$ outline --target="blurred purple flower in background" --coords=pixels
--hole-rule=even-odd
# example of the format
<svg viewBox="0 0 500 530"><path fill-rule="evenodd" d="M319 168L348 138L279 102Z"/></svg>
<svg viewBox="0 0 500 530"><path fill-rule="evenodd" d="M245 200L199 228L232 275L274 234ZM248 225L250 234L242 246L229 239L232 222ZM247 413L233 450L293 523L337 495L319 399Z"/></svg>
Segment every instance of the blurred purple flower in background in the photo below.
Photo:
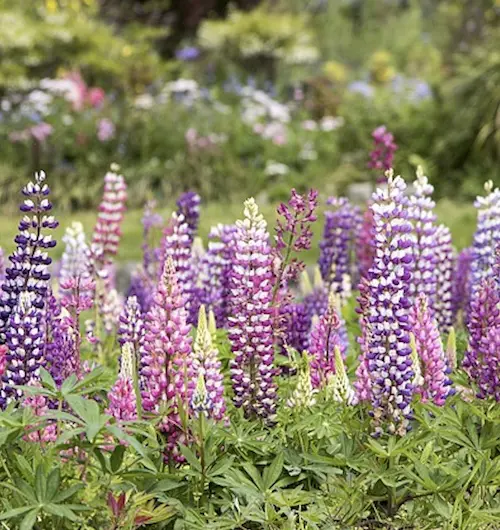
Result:
<svg viewBox="0 0 500 530"><path fill-rule="evenodd" d="M193 46L186 46L176 51L175 56L177 60L184 61L193 61L197 59L200 55L200 50Z"/></svg>

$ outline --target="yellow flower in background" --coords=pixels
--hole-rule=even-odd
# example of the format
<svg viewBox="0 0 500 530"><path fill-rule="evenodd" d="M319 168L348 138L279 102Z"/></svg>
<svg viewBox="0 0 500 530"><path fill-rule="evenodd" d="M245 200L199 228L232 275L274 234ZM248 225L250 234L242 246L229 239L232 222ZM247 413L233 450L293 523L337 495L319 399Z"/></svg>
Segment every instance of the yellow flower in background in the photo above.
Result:
<svg viewBox="0 0 500 530"><path fill-rule="evenodd" d="M369 61L369 68L372 80L377 83L383 84L391 80L394 76L396 72L395 68L392 65L392 56L389 51L379 50L372 55Z"/></svg>
<svg viewBox="0 0 500 530"><path fill-rule="evenodd" d="M326 77L330 80L337 83L345 83L347 79L347 68L341 63L334 61L327 61L323 67L323 72Z"/></svg>
<svg viewBox="0 0 500 530"><path fill-rule="evenodd" d="M132 46L128 45L124 45L122 49L122 56L127 57L131 56L133 52L133 50Z"/></svg>
<svg viewBox="0 0 500 530"><path fill-rule="evenodd" d="M49 11L51 13L55 13L58 9L58 5L57 0L46 0L45 2L45 6L48 12Z"/></svg>

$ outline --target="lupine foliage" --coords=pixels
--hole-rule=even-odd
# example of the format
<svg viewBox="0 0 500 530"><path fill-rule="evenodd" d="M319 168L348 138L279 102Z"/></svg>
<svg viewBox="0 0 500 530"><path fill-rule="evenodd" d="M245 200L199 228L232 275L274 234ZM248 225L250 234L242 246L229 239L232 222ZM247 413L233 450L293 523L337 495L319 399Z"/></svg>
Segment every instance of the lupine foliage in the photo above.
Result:
<svg viewBox="0 0 500 530"><path fill-rule="evenodd" d="M0 520L8 528L66 529L201 528L338 529L351 528L496 529L499 511L500 427L500 310L497 190L488 185L486 198L478 199L478 229L471 248L456 256L447 227L435 225L431 185L419 170L414 193L391 171L369 202L369 240L357 237L362 212L342 199L328 199L335 210L326 219L320 263L312 286L309 271L303 269L300 290L294 281L302 268L300 253L311 246L311 226L316 220L317 192L300 195L293 189L289 202L278 207L275 238L253 198L245 201L242 220L213 229L207 251L196 242L201 203L195 193L184 194L158 242L150 234L163 224L149 203L144 222L144 260L126 299L115 290L113 261L120 239L120 224L125 211L126 183L115 171L106 174L104 197L92 243L88 244L79 224L73 223L62 240L67 246L60 264L49 274L50 250L56 243L44 232L56 226L42 172L24 190L23 217L3 283L0 319L0 490ZM361 267L354 258L370 255ZM87 334L82 334L83 319L88 317Z"/></svg>

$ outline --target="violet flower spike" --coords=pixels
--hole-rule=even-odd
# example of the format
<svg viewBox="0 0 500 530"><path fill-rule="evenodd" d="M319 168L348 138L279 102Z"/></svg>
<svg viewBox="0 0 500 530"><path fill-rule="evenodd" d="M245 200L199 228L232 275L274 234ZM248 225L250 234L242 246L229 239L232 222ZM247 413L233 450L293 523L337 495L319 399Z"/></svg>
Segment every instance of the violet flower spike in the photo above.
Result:
<svg viewBox="0 0 500 530"><path fill-rule="evenodd" d="M367 302L370 309L366 320L370 331L366 338L368 364L372 386L372 411L375 437L384 433L404 435L409 427L409 421L412 417L411 404L413 389L411 381L413 377L411 356L409 310L411 306L410 292L413 264L413 250L412 225L407 216L407 201L404 195L406 186L402 178L387 171L388 185L387 189L378 189L373 196L372 210L374 221L374 235L376 250L374 262L368 274Z"/></svg>
<svg viewBox="0 0 500 530"><path fill-rule="evenodd" d="M244 213L245 219L237 222L237 231L235 235L235 249L231 280L232 310L228 320L228 335L234 356L230 364L230 369L235 405L244 409L246 416L257 416L273 423L276 409L276 390L274 362L274 354L272 316L272 296L273 284L272 257L266 221L260 213L254 199L250 198L245 203Z"/></svg>
<svg viewBox="0 0 500 530"><path fill-rule="evenodd" d="M196 192L188 191L181 194L176 203L177 207L177 214L183 216L188 227L187 233L192 244L197 233L199 223L201 198Z"/></svg>

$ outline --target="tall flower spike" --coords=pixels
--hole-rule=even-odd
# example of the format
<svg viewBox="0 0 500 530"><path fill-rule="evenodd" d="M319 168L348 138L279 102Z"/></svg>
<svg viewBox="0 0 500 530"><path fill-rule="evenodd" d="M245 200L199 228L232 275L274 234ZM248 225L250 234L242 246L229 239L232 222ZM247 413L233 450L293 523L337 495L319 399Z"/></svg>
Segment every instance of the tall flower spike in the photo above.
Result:
<svg viewBox="0 0 500 530"><path fill-rule="evenodd" d="M106 413L112 416L119 422L136 420L138 416L137 413L137 405L134 387L135 355L132 345L126 342L122 347L121 364L119 375L114 385L108 394L109 406Z"/></svg>
<svg viewBox="0 0 500 530"><path fill-rule="evenodd" d="M434 213L435 203L431 197L434 189L419 166L417 170L417 178L414 183L415 193L409 197L409 218L413 223L415 242L413 246L414 256L414 267L412 279L410 286L410 294L416 299L420 293L425 294L433 311L436 296L437 284L436 265L437 267L436 240L437 236L436 232L437 228L435 223L436 217Z"/></svg>
<svg viewBox="0 0 500 530"><path fill-rule="evenodd" d="M356 244L356 259L358 266L358 277L362 278L366 277L373 263L375 248L373 237L373 213L369 207L358 221Z"/></svg>
<svg viewBox="0 0 500 530"><path fill-rule="evenodd" d="M415 348L420 364L420 370L423 380L423 384L414 390L421 394L423 402L430 401L439 406L444 405L446 398L451 394L451 381L448 376L450 371L437 325L430 312L426 296L422 294L417 297L416 304L411 310L410 317L415 343Z"/></svg>
<svg viewBox="0 0 500 530"><path fill-rule="evenodd" d="M356 393L349 381L340 349L337 345L334 350L335 365L336 369L335 373L329 376L328 387L332 394L333 400L339 402L349 405L353 405L357 404L357 398Z"/></svg>
<svg viewBox="0 0 500 530"><path fill-rule="evenodd" d="M168 405L170 400L175 396L174 377L175 373L174 358L178 356L183 358L189 356L191 349L190 327L187 323L187 312L173 263L171 258L167 258L162 276L158 285L153 304L145 319L145 334L141 350L141 373L143 405L146 411L159 412L161 405Z"/></svg>
<svg viewBox="0 0 500 530"><path fill-rule="evenodd" d="M359 364L356 373L356 380L354 384L358 401L372 401L372 384L369 363L369 350L371 341L370 332L369 314L370 308L370 291L368 278L361 277L359 288L359 295L358 300L359 306L356 310L360 315L360 322L361 334L357 341L360 346Z"/></svg>
<svg viewBox="0 0 500 530"><path fill-rule="evenodd" d="M389 132L385 126L380 126L372 132L372 137L374 141L374 148L370 154L370 160L368 164L369 168L379 171L380 176L377 180L378 183L385 182L385 180L383 176L385 172L393 167L394 155L398 147L394 140L393 135Z"/></svg>
<svg viewBox="0 0 500 530"><path fill-rule="evenodd" d="M34 308L43 309L45 297L50 279L49 266L52 260L47 254L47 250L55 246L56 242L51 235L44 235L44 231L54 229L59 225L50 213L52 206L48 198L50 191L45 181L45 173L41 171L35 175L35 182L29 182L22 190L25 200L19 209L25 214L19 224L19 233L14 240L18 247L10 257L11 264L6 270L6 276L2 288L3 292L0 307L0 344L6 343L6 333L10 317L14 309L18 305L21 292L32 293L31 304Z"/></svg>
<svg viewBox="0 0 500 530"><path fill-rule="evenodd" d="M447 333L453 325L454 321L453 294L452 290L455 265L455 259L450 230L443 225L438 225L435 235L436 240L435 249L436 264L435 266L436 288L436 295L434 301L434 312L440 332Z"/></svg>
<svg viewBox="0 0 500 530"><path fill-rule="evenodd" d="M307 351L303 351L301 362L298 368L297 383L296 387L287 402L288 406L300 410L314 406L316 402L315 394L318 392L313 387L311 380L309 355Z"/></svg>
<svg viewBox="0 0 500 530"><path fill-rule="evenodd" d="M412 368L410 340L410 328L408 311L411 305L409 287L411 280L413 257L412 247L414 243L411 233L413 228L407 217L407 202L404 196L406 186L401 176L393 177L392 172L388 172L388 189L378 189L374 194L372 208L374 220L374 237L376 248L374 263L368 274L367 302L370 308L366 319L370 331L367 337L367 350L368 364L372 385L372 409L375 437L385 432L392 434L404 435L409 427L409 421L412 417L411 406L413 373Z"/></svg>
<svg viewBox="0 0 500 530"><path fill-rule="evenodd" d="M326 386L330 375L335 373L336 369L335 362L335 347L341 347L341 338L339 334L340 326L340 319L337 312L337 306L333 294L330 296L328 308L325 314L320 317L313 317L312 329L309 341L309 350L312 357L311 362L311 379L314 388L320 388Z"/></svg>
<svg viewBox="0 0 500 530"><path fill-rule="evenodd" d="M122 233L121 226L126 208L127 191L127 187L123 176L114 171L119 169L117 165L112 165L111 170L104 176L104 190L92 239L92 246L94 250L94 258L98 263L97 269L109 264L112 258L117 252Z"/></svg>
<svg viewBox="0 0 500 530"><path fill-rule="evenodd" d="M153 230L163 224L163 217L155 211L156 207L156 201L150 200L145 205L142 219L143 229L143 242L142 246L143 254L143 269L148 276L156 278L157 276L156 270L158 265L159 252L153 239Z"/></svg>
<svg viewBox="0 0 500 530"><path fill-rule="evenodd" d="M144 333L144 321L140 307L136 297L134 296L130 296L125 303L119 318L118 339L119 342L122 347L128 342L131 346L136 356L138 355L139 349Z"/></svg>
<svg viewBox="0 0 500 530"><path fill-rule="evenodd" d="M88 258L88 246L86 242L83 226L80 222L74 222L67 228L62 240L65 245L65 249L61 258L60 271L59 276L61 285L62 284L73 278L88 278L90 274Z"/></svg>
<svg viewBox="0 0 500 530"><path fill-rule="evenodd" d="M318 262L323 280L327 285L332 286L335 292L340 293L344 282L344 275L350 276L352 272L354 237L358 222L358 210L345 198L330 197L326 203L333 208L325 212L325 221L323 233L323 239L319 242L320 252L319 260Z"/></svg>
<svg viewBox="0 0 500 530"><path fill-rule="evenodd" d="M496 332L500 327L500 295L494 279L490 278L482 281L471 302L468 324L469 336L469 344L464 356L463 367L469 376L478 386L478 396L484 398L491 396L500 397L500 388L498 380L498 357L496 352L492 351L488 340L493 340L492 345L496 347Z"/></svg>
<svg viewBox="0 0 500 530"><path fill-rule="evenodd" d="M493 183L490 181L485 184L486 197L477 197L475 204L478 212L477 228L474 237L472 251L471 276L471 292L473 296L477 293L483 280L491 277L496 260L495 252L498 245L500 245L500 188L493 189Z"/></svg>
<svg viewBox="0 0 500 530"><path fill-rule="evenodd" d="M219 225L210 230L208 248L201 261L199 278L201 283L202 291L202 303L213 310L219 327L225 326L229 310L230 294L230 286L229 286L231 271L233 264L233 258L235 243L234 235L237 229L234 225Z"/></svg>
<svg viewBox="0 0 500 530"><path fill-rule="evenodd" d="M471 272L471 266L473 255L472 249L468 248L464 248L458 255L453 275L452 294L452 307L454 319L456 323L462 313L463 321L468 319L466 317L463 313L467 311L469 307L470 298Z"/></svg>
<svg viewBox="0 0 500 530"><path fill-rule="evenodd" d="M201 306L199 313L198 324L196 336L193 346L193 360L192 367L195 378L199 381L201 376L206 392L206 396L203 411L207 417L213 418L215 420L223 420L226 406L223 394L224 390L223 385L223 376L221 370L221 364L218 358L218 349L214 347L206 316L205 307Z"/></svg>
<svg viewBox="0 0 500 530"><path fill-rule="evenodd" d="M237 222L237 231L235 235L235 249L231 280L232 307L228 322L228 334L234 356L230 364L230 368L235 406L243 408L247 416L258 416L273 422L276 408L276 385L274 379L275 374L272 317L272 296L273 284L272 257L267 224L259 211L255 200L251 198L244 202L244 220Z"/></svg>
<svg viewBox="0 0 500 530"><path fill-rule="evenodd" d="M195 282L191 248L192 244L190 237L188 224L185 221L184 217L174 212L170 222L164 232L162 247L163 259L170 257L176 272L176 275L184 296L188 311L188 322L192 324L196 322L197 313L191 309L195 306L194 301Z"/></svg>
<svg viewBox="0 0 500 530"><path fill-rule="evenodd" d="M191 242L192 243L197 233L199 223L201 198L196 192L188 191L181 194L176 203L177 207L177 214L183 216L188 227L187 233Z"/></svg>
<svg viewBox="0 0 500 530"><path fill-rule="evenodd" d="M8 350L6 357L6 367L2 379L2 383L0 387L0 408L4 408L11 401L20 399L23 394L22 390L14 387L27 384L39 379L40 369L45 364L44 355L44 334L41 325L41 310L33 305L36 294L24 291L19 294L19 302L10 316L6 334Z"/></svg>
<svg viewBox="0 0 500 530"><path fill-rule="evenodd" d="M456 335L455 330L452 326L449 331L449 334L447 339L446 354L449 366L452 371L457 368L457 354Z"/></svg>

